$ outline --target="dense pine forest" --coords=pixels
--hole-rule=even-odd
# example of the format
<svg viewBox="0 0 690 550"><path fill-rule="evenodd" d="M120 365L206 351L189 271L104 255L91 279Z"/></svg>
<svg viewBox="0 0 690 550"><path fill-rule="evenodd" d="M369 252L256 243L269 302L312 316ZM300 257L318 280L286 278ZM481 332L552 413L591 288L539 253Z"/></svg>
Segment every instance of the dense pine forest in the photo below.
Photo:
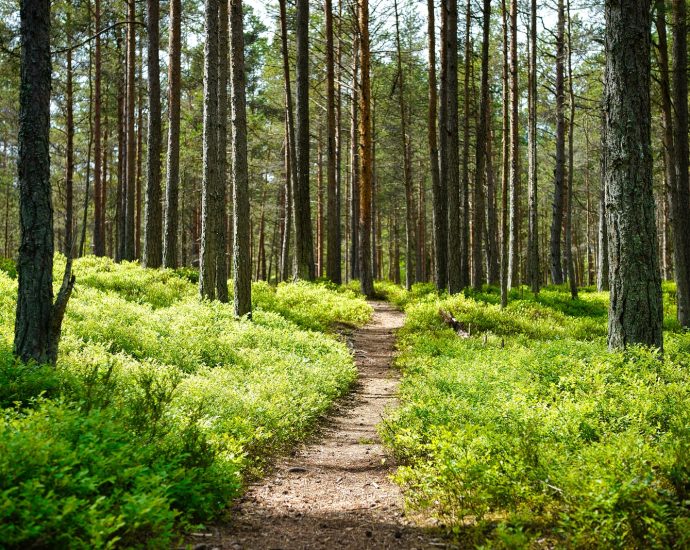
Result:
<svg viewBox="0 0 690 550"><path fill-rule="evenodd" d="M74 0L0 0L0 464L0 548L688 548L690 537L690 149L687 0L203 0Z"/></svg>

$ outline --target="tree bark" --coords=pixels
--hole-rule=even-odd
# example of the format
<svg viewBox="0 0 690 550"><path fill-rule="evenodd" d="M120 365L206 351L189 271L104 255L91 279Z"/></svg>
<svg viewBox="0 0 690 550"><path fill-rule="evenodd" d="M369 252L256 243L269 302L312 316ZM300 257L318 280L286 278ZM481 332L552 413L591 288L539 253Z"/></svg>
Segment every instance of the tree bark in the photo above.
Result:
<svg viewBox="0 0 690 550"><path fill-rule="evenodd" d="M606 198L611 284L608 343L610 348L621 348L638 343L662 348L662 302L652 180L650 89L650 75L651 11L650 0L605 0L606 30L606 69L605 74L606 136Z"/></svg>
<svg viewBox="0 0 690 550"><path fill-rule="evenodd" d="M445 290L447 286L447 209L447 192L444 179L442 183L439 171L439 152L437 134L437 80L436 75L435 4L434 0L427 0L428 24L427 30L428 36L428 45L429 67L428 71L429 87L428 112L428 140L432 186L434 255L434 281L438 290Z"/></svg>
<svg viewBox="0 0 690 550"><path fill-rule="evenodd" d="M216 298L223 303L227 303L229 299L228 290L228 263L226 255L227 247L227 171L228 166L227 153L228 113L229 27L229 4L227 0L220 0L218 6L219 11L218 44L219 49L218 60L218 107L217 130L218 135L217 150L217 158L218 174L216 201L213 206L213 216L216 221L217 244L215 248L215 271Z"/></svg>
<svg viewBox="0 0 690 550"><path fill-rule="evenodd" d="M294 193L296 239L295 246L296 266L295 279L313 280L315 275L313 236L309 195L310 165L309 102L309 0L296 0L296 90L297 97L296 106L296 164L295 168L297 177Z"/></svg>
<svg viewBox="0 0 690 550"><path fill-rule="evenodd" d="M673 124L675 168L675 187L671 189L670 200L671 220L673 237L674 263L677 292L677 317L682 327L690 327L690 192L688 171L689 165L688 126L688 82L687 59L687 21L686 4L684 0L672 0L673 18L672 34L673 38L673 64L672 68L674 117Z"/></svg>
<svg viewBox="0 0 690 550"><path fill-rule="evenodd" d="M13 352L21 361L55 365L63 315L75 281L71 273L72 257L68 257L67 266L62 286L55 303L53 303L52 273L53 267L53 212L51 198L49 138L50 126L51 61L50 42L50 0L23 0L20 5L20 30L21 38L18 151L18 179L20 191L20 246L17 264L18 288Z"/></svg>
<svg viewBox="0 0 690 550"><path fill-rule="evenodd" d="M538 171L537 148L537 65L537 0L531 0L529 39L529 81L528 86L529 96L528 100L529 110L528 138L529 144L529 164L528 199L529 203L528 230L528 251L527 268L529 283L533 294L538 294L541 285L539 244L538 209Z"/></svg>
<svg viewBox="0 0 690 550"><path fill-rule="evenodd" d="M360 206L359 219L359 263L361 291L366 297L373 297L374 293L371 252L371 242L372 158L371 96L370 71L369 7L368 0L359 0L359 23L361 86L359 101L359 170L360 174L359 197Z"/></svg>
<svg viewBox="0 0 690 550"><path fill-rule="evenodd" d="M231 121L231 164L232 168L234 241L233 251L234 291L234 313L238 316L251 315L251 270L249 220L250 216L249 189L249 178L247 154L247 127L244 56L243 14L241 0L230 0Z"/></svg>
<svg viewBox="0 0 690 550"><path fill-rule="evenodd" d="M102 101L101 97L102 75L101 37L98 33L95 38L94 51L94 119L93 123L94 143L94 236L93 249L95 256L105 256L105 244L104 225L105 212L103 206L104 202L102 197L105 192L105 188L102 184L103 160L103 151L101 137L101 121ZM100 31L101 23L101 9L100 0L94 0L94 17L96 32Z"/></svg>
<svg viewBox="0 0 690 550"><path fill-rule="evenodd" d="M166 200L163 249L163 266L167 268L176 268L178 264L179 193L180 175L180 138L181 62L181 0L170 0L169 62L168 93L168 137L166 181Z"/></svg>
<svg viewBox="0 0 690 550"><path fill-rule="evenodd" d="M510 19L510 61L509 65L510 87L510 200L509 208L510 214L508 269L508 287L511 288L519 283L519 261L520 217L519 205L520 189L519 156L519 106L517 32L517 0L511 0Z"/></svg>
<svg viewBox="0 0 690 550"><path fill-rule="evenodd" d="M326 273L329 279L337 284L341 284L340 246L338 229L340 222L338 203L338 193L336 173L337 163L336 132L335 66L332 0L325 0L324 5L326 33L326 70L327 104L326 108L327 144L326 150L327 162L327 230Z"/></svg>
<svg viewBox="0 0 690 550"><path fill-rule="evenodd" d="M578 295L577 278L573 257L573 229L572 225L574 182L573 172L574 168L574 141L575 119L575 97L573 85L572 58L572 35L570 5L570 0L567 3L568 35L567 47L568 49L568 77L569 99L569 112L568 157L567 200L565 227L565 260L567 268L569 285L572 299L576 299Z"/></svg>
<svg viewBox="0 0 690 550"><path fill-rule="evenodd" d="M464 69L463 96L463 130L462 153L462 179L460 183L460 217L461 237L460 241L461 251L461 272L460 279L462 288L469 286L471 282L470 271L470 215L469 211L470 177L469 161L470 153L470 135L471 103L472 95L470 89L473 50L471 34L472 0L467 0L465 18Z"/></svg>
<svg viewBox="0 0 690 550"><path fill-rule="evenodd" d="M609 290L609 269L608 236L606 208L606 176L607 172L606 159L606 141L605 136L606 132L605 113L602 113L601 144L601 154L600 165L601 179L598 216L598 255L597 290L600 292Z"/></svg>
<svg viewBox="0 0 690 550"><path fill-rule="evenodd" d="M216 268L217 248L219 244L217 225L220 220L215 219L216 209L213 204L221 199L218 195L219 176L217 163L218 157L218 71L219 67L218 28L219 21L218 0L205 0L204 88L203 145L202 213L199 287L201 298L216 299Z"/></svg>
<svg viewBox="0 0 690 550"><path fill-rule="evenodd" d="M483 0L482 46L482 58L479 124L477 129L476 150L476 169L473 199L473 238L472 257L473 261L472 284L475 289L480 289L484 281L484 277L482 257L482 247L485 211L483 186L486 178L486 164L487 144L489 133L490 116L489 105L489 55L491 0Z"/></svg>
<svg viewBox="0 0 690 550"><path fill-rule="evenodd" d="M135 51L136 33L136 7L135 0L128 0L127 50L126 106L125 110L126 122L126 185L124 189L124 213L125 217L124 238L124 251L122 260L135 260L135 215L136 203L135 199L136 177L136 145L135 122L135 77L136 55Z"/></svg>
<svg viewBox="0 0 690 550"><path fill-rule="evenodd" d="M509 276L509 261L508 257L509 253L508 192L508 186L510 163L510 142L509 99L510 95L509 86L508 35L508 11L506 5L506 0L502 0L502 28L503 40L502 93L503 104L502 115L502 182L501 217L501 308L505 308L508 302Z"/></svg>
<svg viewBox="0 0 690 550"><path fill-rule="evenodd" d="M147 46L148 98L147 161L147 175L144 232L144 247L142 261L143 267L157 268L162 265L162 215L161 192L161 155L162 141L159 56L160 43L159 28L159 0L147 0L147 27L148 41Z"/></svg>
<svg viewBox="0 0 690 550"><path fill-rule="evenodd" d="M360 48L360 36L357 30L353 46L352 99L351 107L350 158L351 167L350 172L350 237L351 241L350 254L350 279L359 279L360 275L359 258L359 227L360 205L359 192L360 180L358 135L359 127L359 100Z"/></svg>
<svg viewBox="0 0 690 550"><path fill-rule="evenodd" d="M458 50L457 37L457 0L442 0L442 46L443 68L442 84L444 88L443 99L446 108L442 114L441 129L444 135L441 141L442 153L441 177L445 179L447 191L448 219L448 262L448 290L452 294L462 291L462 230L460 222L461 205L460 200L458 153L459 149L458 122L458 78L457 55Z"/></svg>
<svg viewBox="0 0 690 550"><path fill-rule="evenodd" d="M68 49L66 57L66 86L65 93L66 115L66 157L65 180L65 223L64 252L65 256L70 257L74 256L74 224L73 191L74 169L74 136L75 132L74 123L73 66L72 49ZM71 27L70 8L68 9L67 27ZM68 28L68 40L70 40L70 34Z"/></svg>

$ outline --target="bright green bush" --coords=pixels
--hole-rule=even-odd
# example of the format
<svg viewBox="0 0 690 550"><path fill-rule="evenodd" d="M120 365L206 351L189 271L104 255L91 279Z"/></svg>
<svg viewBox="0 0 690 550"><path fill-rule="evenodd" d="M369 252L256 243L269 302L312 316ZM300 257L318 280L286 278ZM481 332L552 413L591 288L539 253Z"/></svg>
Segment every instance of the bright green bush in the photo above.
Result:
<svg viewBox="0 0 690 550"><path fill-rule="evenodd" d="M432 513L466 539L496 547L527 547L539 540L575 548L686 548L690 543L690 370L690 335L667 333L665 358L643 349L633 349L621 354L606 350L606 294L583 292L580 300L571 301L565 289L547 288L535 299L530 296L514 300L504 312L494 303L492 290L465 297L421 298L407 306L408 320L401 334L402 353L398 362L403 371L400 409L392 413L382 428L383 437L402 463L395 477L404 488L408 506ZM463 340L440 321L439 307L450 311L471 329L472 337Z"/></svg>
<svg viewBox="0 0 690 550"><path fill-rule="evenodd" d="M54 547L171 546L180 527L213 518L240 492L245 477L260 468L270 454L303 438L337 398L348 390L357 373L346 346L335 337L304 329L325 329L339 323L358 325L367 321L371 310L361 297L321 284L281 285L277 290L256 283L253 320L235 320L231 305L198 301L195 282L188 272L144 270L135 264L118 265L106 259L87 258L74 263L77 283L66 314L57 368L20 366L11 355L16 282L0 271L0 405L6 408L0 429L0 544L9 547L50 546ZM56 261L56 286L65 260Z"/></svg>

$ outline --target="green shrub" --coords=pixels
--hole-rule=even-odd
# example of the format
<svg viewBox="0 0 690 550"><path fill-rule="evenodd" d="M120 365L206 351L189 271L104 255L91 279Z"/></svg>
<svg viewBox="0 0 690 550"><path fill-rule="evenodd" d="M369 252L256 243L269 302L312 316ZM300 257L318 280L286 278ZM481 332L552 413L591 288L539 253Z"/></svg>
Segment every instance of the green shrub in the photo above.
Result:
<svg viewBox="0 0 690 550"><path fill-rule="evenodd" d="M685 548L690 540L690 400L690 337L683 333L666 333L667 350L664 359L645 349L631 349L624 353L611 353L606 347L607 294L584 291L576 302L567 297L567 289L546 288L537 299L526 293L502 311L494 302L491 292L469 293L471 297L421 297L407 305L408 320L401 334L402 353L398 362L404 373L401 388L401 408L391 414L381 429L385 440L402 463L395 478L403 486L409 507L430 512L465 538L494 547L527 547L541 540L553 540L556 547ZM473 336L463 340L441 321L438 309L447 309L470 328Z"/></svg>
<svg viewBox="0 0 690 550"><path fill-rule="evenodd" d="M286 284L274 289L260 283L254 285L256 310L251 321L234 319L232 305L198 301L193 272L144 270L136 264L116 264L107 259L85 258L75 262L77 284L66 314L57 369L18 365L11 353L17 282L0 271L0 404L6 408L0 424L0 540L6 547L170 547L179 528L212 519L240 492L246 476L259 470L271 454L302 439L334 402L349 389L357 374L347 347L335 337L316 332L339 324L358 325L367 322L372 310L360 296L325 284ZM55 265L56 286L65 261L59 257Z"/></svg>

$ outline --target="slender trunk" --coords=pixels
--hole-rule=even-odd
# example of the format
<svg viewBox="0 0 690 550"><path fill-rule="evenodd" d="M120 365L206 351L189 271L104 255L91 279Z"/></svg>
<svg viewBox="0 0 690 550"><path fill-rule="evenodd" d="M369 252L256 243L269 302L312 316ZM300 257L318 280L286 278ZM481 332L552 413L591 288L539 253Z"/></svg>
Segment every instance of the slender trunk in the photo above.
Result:
<svg viewBox="0 0 690 550"><path fill-rule="evenodd" d="M86 229L88 218L88 211L91 173L91 159L92 153L94 132L93 123L94 94L93 77L93 54L91 44L89 46L89 66L88 70L89 92L88 124L89 128L89 136L87 150L84 202L82 212L82 219L81 232L78 256L83 258L86 236ZM92 31L89 24L89 32Z"/></svg>
<svg viewBox="0 0 690 550"><path fill-rule="evenodd" d="M529 203L528 238L528 265L527 269L529 282L532 292L538 294L541 285L540 268L538 214L538 184L537 175L538 171L537 150L537 58L537 0L531 0L529 39L529 81L528 86L529 96L528 100L529 112L528 136L529 144L529 166L528 199Z"/></svg>
<svg viewBox="0 0 690 550"><path fill-rule="evenodd" d="M285 186L284 184L285 208L284 221L282 229L281 251L280 264L280 281L287 281L289 277L289 270L290 242L293 229L292 224L292 192L294 177L294 170L291 157L293 151L290 144L288 119L286 111L285 134L285 149L284 153L285 161Z"/></svg>
<svg viewBox="0 0 690 550"><path fill-rule="evenodd" d="M476 166L473 199L473 238L472 257L473 261L472 284L474 288L480 289L484 279L482 256L482 248L485 210L483 189L486 172L486 164L487 138L489 134L488 128L490 123L489 104L489 51L490 29L491 0L484 0L483 5L482 46L481 94L476 144Z"/></svg>
<svg viewBox="0 0 690 550"><path fill-rule="evenodd" d="M115 260L119 262L125 258L126 228L126 194L127 180L126 173L127 151L127 123L125 106L126 102L126 56L121 55L122 47L122 37L118 33L117 44L120 71L118 75L117 120L118 155L117 174L116 207L116 228L117 244L115 254ZM124 66L124 70L120 69Z"/></svg>
<svg viewBox="0 0 690 550"><path fill-rule="evenodd" d="M606 38L605 104L607 108L606 149L606 197L611 283L608 344L610 348L621 348L638 343L663 348L662 324L663 316L652 178L650 80L651 7L650 0L607 0L605 4Z"/></svg>
<svg viewBox="0 0 690 550"><path fill-rule="evenodd" d="M161 193L161 159L162 139L161 116L159 48L160 41L159 32L159 0L147 0L147 32L148 36L147 51L148 91L147 172L144 236L142 263L145 267L157 268L162 265L162 216Z"/></svg>
<svg viewBox="0 0 690 550"><path fill-rule="evenodd" d="M575 97L573 83L572 60L572 35L570 5L570 0L567 0L567 7L568 31L568 40L567 44L568 52L568 73L569 105L570 109L568 143L568 168L567 191L567 205L565 225L565 259L568 272L568 277L571 295L572 299L576 299L578 295L577 280L573 257L573 229L572 225L574 182L573 172L574 166L574 141L575 119Z"/></svg>
<svg viewBox="0 0 690 550"><path fill-rule="evenodd" d="M358 139L359 117L358 108L359 100L360 40L358 32L354 38L353 51L353 66L352 89L351 118L350 149L351 176L350 183L350 237L351 241L350 258L350 273L351 279L359 279L360 275L359 260L359 219L360 205L359 192L360 180Z"/></svg>
<svg viewBox="0 0 690 550"><path fill-rule="evenodd" d="M66 105L66 158L65 181L65 225L64 252L65 256L70 257L74 256L74 240L73 233L74 225L73 202L74 157L74 111L73 78L72 49L67 51L65 101ZM71 25L69 15L67 25Z"/></svg>
<svg viewBox="0 0 690 550"><path fill-rule="evenodd" d="M321 126L319 128L317 142L317 202L316 225L316 277L323 277L324 235L324 215L323 170L323 157L322 134Z"/></svg>
<svg viewBox="0 0 690 550"><path fill-rule="evenodd" d="M599 200L598 239L598 259L597 288L599 292L605 291L609 291L609 252L606 206L606 176L607 172L606 153L606 130L605 115L602 111L601 146L601 153L600 166L601 180Z"/></svg>
<svg viewBox="0 0 690 550"><path fill-rule="evenodd" d="M218 221L214 215L217 211L214 205L220 198L218 194L219 179L217 162L218 158L218 133L217 129L218 111L218 67L219 56L218 37L219 17L218 0L205 0L204 90L203 139L202 222L201 232L199 287L201 298L216 299L215 263L217 256L218 236L216 230Z"/></svg>
<svg viewBox="0 0 690 550"><path fill-rule="evenodd" d="M326 275L335 283L340 284L341 280L339 231L338 195L336 172L337 168L336 124L335 72L332 0L325 0L324 5L326 33L326 86L327 90L326 123L327 145L326 149L327 163L327 228Z"/></svg>
<svg viewBox="0 0 690 550"><path fill-rule="evenodd" d="M234 277L234 314L240 316L251 313L251 273L249 220L250 214L249 191L249 179L247 151L246 81L244 63L244 46L242 0L230 0L230 41L231 93L231 157L234 213L234 238L233 255Z"/></svg>
<svg viewBox="0 0 690 550"><path fill-rule="evenodd" d="M124 234L125 238L123 260L135 260L135 217L136 203L135 199L136 177L136 145L135 122L135 77L136 55L135 51L136 33L136 5L135 0L128 0L127 50L126 107L125 111L126 121L126 185L124 189L124 207L125 221Z"/></svg>
<svg viewBox="0 0 690 550"><path fill-rule="evenodd" d="M490 95L488 101L487 115L486 156L486 194L487 212L486 216L487 230L487 249L486 253L488 282L492 285L500 285L500 272L499 227L496 200L497 193L496 191L495 174L493 160L493 131L491 122L493 118L492 114L493 108Z"/></svg>
<svg viewBox="0 0 690 550"><path fill-rule="evenodd" d="M510 231L508 262L508 288L519 285L519 245L521 220L519 207L520 189L519 150L519 115L518 111L519 105L517 33L517 15L518 11L517 4L518 0L511 0L510 19L510 61L509 65L510 83L510 216Z"/></svg>
<svg viewBox="0 0 690 550"><path fill-rule="evenodd" d="M143 140L143 85L143 64L142 41L139 41L139 52L137 62L138 66L137 85L136 83L137 95L136 145L136 164L135 187L135 221L134 254L136 259L141 259L141 218L142 196L142 188Z"/></svg>
<svg viewBox="0 0 690 550"><path fill-rule="evenodd" d="M442 51L444 63L442 70L444 74L442 80L445 87L444 93L445 107L445 121L441 129L445 135L441 142L443 163L440 176L446 180L448 196L448 288L451 294L459 293L463 287L462 272L462 229L460 221L461 201L459 185L458 142L458 72L457 59L458 55L457 32L457 0L442 0L443 29L442 36L443 40Z"/></svg>
<svg viewBox="0 0 690 550"><path fill-rule="evenodd" d="M218 20L218 82L217 155L218 176L216 200L213 206L217 244L215 248L215 275L216 297L220 302L227 303L229 299L228 288L228 263L226 255L227 245L227 170L228 166L227 155L228 112L229 28L229 6L227 0L220 0L218 6L219 13Z"/></svg>
<svg viewBox="0 0 690 550"><path fill-rule="evenodd" d="M168 135L166 185L166 198L163 252L163 266L169 268L175 268L178 264L179 191L180 181L180 142L181 58L181 0L170 0L169 62L168 93Z"/></svg>
<svg viewBox="0 0 690 550"><path fill-rule="evenodd" d="M687 39L687 23L686 2L682 0L672 0L673 18L672 34L673 38L673 64L672 68L674 117L673 123L675 170L675 187L671 191L670 201L673 236L674 263L677 289L677 317L682 327L690 327L690 189L689 185L688 104Z"/></svg>
<svg viewBox="0 0 690 550"><path fill-rule="evenodd" d="M461 284L463 288L469 286L471 282L469 262L470 262L470 218L469 209L470 177L469 168L470 146L471 94L470 86L473 49L471 35L472 0L467 0L465 18L464 69L463 96L463 131L462 154L462 179L460 183L460 203L461 251Z"/></svg>
<svg viewBox="0 0 690 550"><path fill-rule="evenodd" d="M428 126L428 140L432 186L434 257L434 281L438 290L444 290L447 286L447 209L447 192L444 179L442 182L439 171L439 152L437 136L437 86L436 71L435 6L434 0L427 0L428 24L427 30L428 36L429 71Z"/></svg>
<svg viewBox="0 0 690 550"><path fill-rule="evenodd" d="M508 301L509 280L508 282L509 264L508 256L509 252L508 193L508 183L510 164L510 138L509 133L510 129L509 118L509 73L508 50L508 15L506 5L506 0L502 0L502 24L503 44L502 89L503 108L502 113L502 173L501 226L501 307L506 308Z"/></svg>
<svg viewBox="0 0 690 550"><path fill-rule="evenodd" d="M94 116L93 123L94 145L94 224L93 251L96 256L105 256L104 213L102 196L106 193L102 182L104 148L102 148L101 123L102 100L101 95L102 73L101 37L99 33L94 39ZM94 0L94 21L96 32L100 31L101 25L101 7L100 0Z"/></svg>
<svg viewBox="0 0 690 550"><path fill-rule="evenodd" d="M373 297L374 293L371 253L371 212L372 190L372 140L371 107L370 62L369 18L369 7L368 0L359 0L359 23L361 86L359 101L359 156L360 188L359 199L360 204L359 221L359 259L361 292L368 297Z"/></svg>
<svg viewBox="0 0 690 550"><path fill-rule="evenodd" d="M296 268L295 275L296 279L313 280L315 276L314 253L310 201L309 197L310 155L309 106L309 0L297 0L296 5L296 127L295 135L296 153L296 182L294 193L296 238L295 243Z"/></svg>

